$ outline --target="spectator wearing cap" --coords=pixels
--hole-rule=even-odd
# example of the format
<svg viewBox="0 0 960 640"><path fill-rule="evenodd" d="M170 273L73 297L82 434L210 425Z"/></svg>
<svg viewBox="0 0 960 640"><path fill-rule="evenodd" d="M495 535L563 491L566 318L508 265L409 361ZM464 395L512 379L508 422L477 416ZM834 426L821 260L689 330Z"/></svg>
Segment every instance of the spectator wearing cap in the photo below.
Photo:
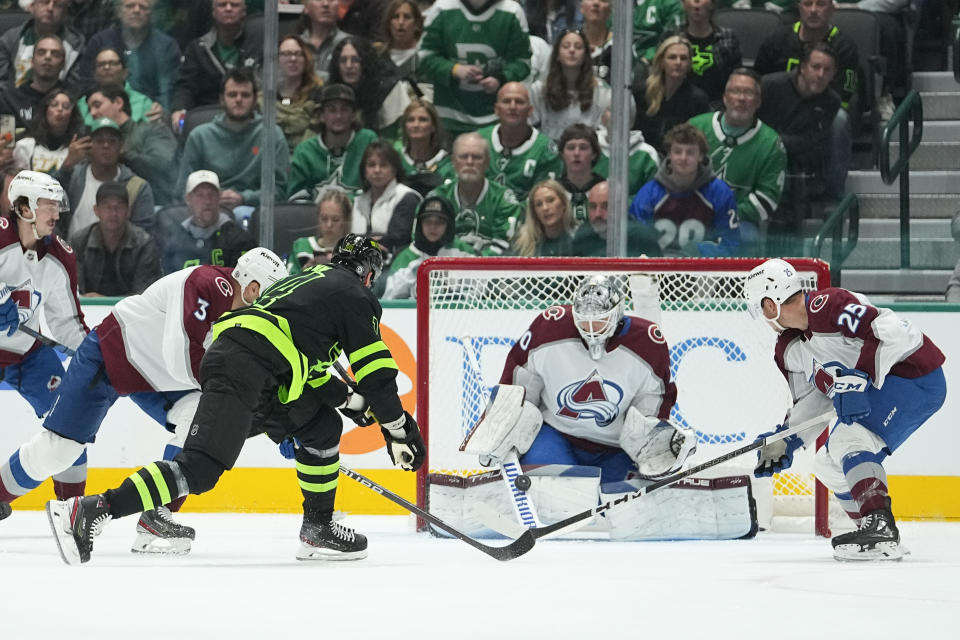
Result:
<svg viewBox="0 0 960 640"><path fill-rule="evenodd" d="M26 127L31 123L37 107L46 94L53 90L66 88L61 78L61 73L64 67L65 57L64 43L58 36L43 36L32 47L32 69L28 77L19 85L7 85L0 87L0 114L14 114L17 127Z"/></svg>
<svg viewBox="0 0 960 640"><path fill-rule="evenodd" d="M9 86L18 86L28 81L28 72L32 69L34 48L43 36L56 36L62 42L64 53L63 65L59 72L59 79L75 85L78 78L78 71L75 66L85 45L85 37L71 25L66 24L66 3L62 0L34 0L27 8L31 16L22 26L13 27L0 36L0 85Z"/></svg>
<svg viewBox="0 0 960 640"><path fill-rule="evenodd" d="M180 65L181 49L175 40L151 24L151 16L155 0L117 0L117 13L119 22L96 33L89 40L79 64L80 77L87 81L92 80L95 74L96 54L106 48L125 52L127 79L130 86L162 105L164 109L170 111L174 82Z"/></svg>
<svg viewBox="0 0 960 640"><path fill-rule="evenodd" d="M362 189L361 168L363 153L368 145L378 137L373 131L361 128L356 117L357 113L355 95L350 87L340 84L330 84L323 87L319 102L320 116L320 134L296 145L291 162L290 187L291 199L305 199L314 200L331 186L350 191Z"/></svg>
<svg viewBox="0 0 960 640"><path fill-rule="evenodd" d="M189 174L200 169L210 170L225 178L221 183L221 206L230 210L242 205L257 207L260 203L261 175L261 148L264 123L261 115L255 112L257 89L252 70L237 68L228 71L221 90L221 101L224 111L210 122L199 125L187 137L181 162L177 193L182 193ZM281 200L285 197L289 164L289 152L281 129L274 124L275 138L274 146L276 198Z"/></svg>
<svg viewBox="0 0 960 640"><path fill-rule="evenodd" d="M58 231L63 237L70 237L96 221L94 207L97 191L102 183L113 181L122 183L127 188L131 205L131 222L149 233L153 233L155 224L153 191L148 183L120 161L123 144L123 135L118 124L106 117L93 122L88 158L69 168L65 165L52 174L65 187L72 210L60 216Z"/></svg>
<svg viewBox="0 0 960 640"><path fill-rule="evenodd" d="M251 70L258 69L262 62L262 32L258 29L252 29L247 26L244 0L212 0L213 27L208 33L189 43L186 48L173 90L171 122L175 131L179 131L181 119L186 111L196 106L214 104L218 101L217 88L221 87L229 71L242 68Z"/></svg>
<svg viewBox="0 0 960 640"><path fill-rule="evenodd" d="M191 173L186 180L185 195L186 207L169 208L162 211L158 221L162 269L165 275L183 268L200 265L235 266L240 255L256 246L256 242L252 235L242 229L222 207L221 187L218 175L210 170L199 170Z"/></svg>
<svg viewBox="0 0 960 640"><path fill-rule="evenodd" d="M419 267L426 258L434 256L472 256L476 255L470 246L455 237L455 214L454 205L444 197L429 194L418 207L413 237L413 242L397 255L391 264L382 298L387 299L416 299L416 278Z"/></svg>
<svg viewBox="0 0 960 640"><path fill-rule="evenodd" d="M132 295L141 293L154 281L161 277L159 253L156 244L146 231L130 222L129 196L126 186L118 182L105 182L97 189L94 210L97 221L81 230L70 238L70 243L77 255L78 267L78 287L81 295L91 297Z"/></svg>
<svg viewBox="0 0 960 640"><path fill-rule="evenodd" d="M177 149L177 142L168 126L161 120L145 120L135 121L131 116L131 106L127 93L121 88L114 85L92 90L86 100L91 118L98 120L105 117L117 123L124 138L122 156L125 164L136 174L147 180L153 190L156 204L163 205L172 203L176 176L174 172L174 160Z"/></svg>
<svg viewBox="0 0 960 640"><path fill-rule="evenodd" d="M95 53L94 60L94 80L92 88L87 90L88 94L94 90L111 87L121 89L127 94L130 105L130 117L135 121L160 119L163 114L163 109L160 103L154 101L148 96L135 90L127 80L128 74L125 57L122 50L108 46ZM88 126L94 119L90 114L86 99L79 99L78 105Z"/></svg>

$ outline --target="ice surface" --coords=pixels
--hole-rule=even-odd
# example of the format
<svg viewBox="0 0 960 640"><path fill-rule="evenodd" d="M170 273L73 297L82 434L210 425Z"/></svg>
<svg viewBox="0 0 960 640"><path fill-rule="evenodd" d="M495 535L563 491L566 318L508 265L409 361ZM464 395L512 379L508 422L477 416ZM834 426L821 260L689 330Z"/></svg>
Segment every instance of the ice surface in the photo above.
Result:
<svg viewBox="0 0 960 640"><path fill-rule="evenodd" d="M294 560L300 518L289 515L185 513L178 518L199 531L190 556L150 557L129 553L137 518L110 523L96 542L91 563L69 568L60 559L42 512L16 512L0 524L0 637L4 640L80 638L162 638L173 640L198 638L363 640L368 638L469 639L722 638L816 638L865 637L862 632L875 629L883 638L957 638L956 612L960 609L960 524L907 522L900 525L903 540L913 553L901 562L852 564L833 561L828 541L805 535L763 533L753 541L653 543L542 541L528 555L508 563L498 562L461 542L414 533L408 517L349 517L344 521L370 537L370 556L365 561L338 563L305 563Z"/></svg>

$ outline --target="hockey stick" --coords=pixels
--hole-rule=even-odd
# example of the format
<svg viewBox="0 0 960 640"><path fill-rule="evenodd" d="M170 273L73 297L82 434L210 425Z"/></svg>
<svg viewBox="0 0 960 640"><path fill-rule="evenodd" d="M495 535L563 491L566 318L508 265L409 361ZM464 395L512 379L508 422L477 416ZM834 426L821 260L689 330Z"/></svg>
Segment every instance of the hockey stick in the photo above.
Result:
<svg viewBox="0 0 960 640"><path fill-rule="evenodd" d="M74 356L76 351L48 337L43 335L29 327L22 324L18 326L18 330L40 342L46 346L60 350L68 356Z"/></svg>
<svg viewBox="0 0 960 640"><path fill-rule="evenodd" d="M586 511L576 514L545 527L529 530L535 540L558 532L622 504L642 497L661 488L672 485L685 478L754 450L824 424L835 415L832 411L820 415L732 451L673 475L655 482L634 492L605 503Z"/></svg>
<svg viewBox="0 0 960 640"><path fill-rule="evenodd" d="M516 558L528 552L535 544L534 530L528 530L515 540L502 547L490 546L482 543L461 532L437 517L349 468L340 464L340 472L348 477L441 529L456 538L463 541L482 552L500 561L508 561Z"/></svg>

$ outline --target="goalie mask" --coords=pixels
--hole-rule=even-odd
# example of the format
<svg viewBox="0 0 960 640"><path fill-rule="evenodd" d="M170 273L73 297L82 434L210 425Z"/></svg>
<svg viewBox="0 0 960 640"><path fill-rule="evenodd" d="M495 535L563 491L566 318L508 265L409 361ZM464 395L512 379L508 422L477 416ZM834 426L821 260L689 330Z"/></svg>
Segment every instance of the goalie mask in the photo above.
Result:
<svg viewBox="0 0 960 640"><path fill-rule="evenodd" d="M340 240L334 250L330 262L346 267L353 272L363 281L366 286L371 286L381 274L386 253L385 247L378 242L368 237L349 233ZM367 274L372 274L372 278L367 284Z"/></svg>
<svg viewBox="0 0 960 640"><path fill-rule="evenodd" d="M613 276L588 276L580 285L575 293L572 308L573 321L581 337L587 345L592 359L597 360L603 356L606 340L614 334L624 313L624 304L620 286Z"/></svg>
<svg viewBox="0 0 960 640"><path fill-rule="evenodd" d="M748 310L752 317L758 320L767 321L775 326L779 332L784 330L779 321L782 304L793 295L804 290L800 276L794 267L782 259L770 259L750 271L744 286L744 291ZM764 298L769 298L776 307L776 315L772 318L767 318L763 311L762 303Z"/></svg>

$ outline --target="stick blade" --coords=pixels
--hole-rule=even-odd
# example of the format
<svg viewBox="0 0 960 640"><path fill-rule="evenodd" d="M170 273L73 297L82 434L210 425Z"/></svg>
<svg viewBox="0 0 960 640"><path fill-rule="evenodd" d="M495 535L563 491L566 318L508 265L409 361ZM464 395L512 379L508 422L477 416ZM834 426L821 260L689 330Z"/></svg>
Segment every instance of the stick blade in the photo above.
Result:
<svg viewBox="0 0 960 640"><path fill-rule="evenodd" d="M534 547L536 540L532 530L527 530L518 538L506 546L489 548L488 554L500 561L509 561L517 558L527 553Z"/></svg>

